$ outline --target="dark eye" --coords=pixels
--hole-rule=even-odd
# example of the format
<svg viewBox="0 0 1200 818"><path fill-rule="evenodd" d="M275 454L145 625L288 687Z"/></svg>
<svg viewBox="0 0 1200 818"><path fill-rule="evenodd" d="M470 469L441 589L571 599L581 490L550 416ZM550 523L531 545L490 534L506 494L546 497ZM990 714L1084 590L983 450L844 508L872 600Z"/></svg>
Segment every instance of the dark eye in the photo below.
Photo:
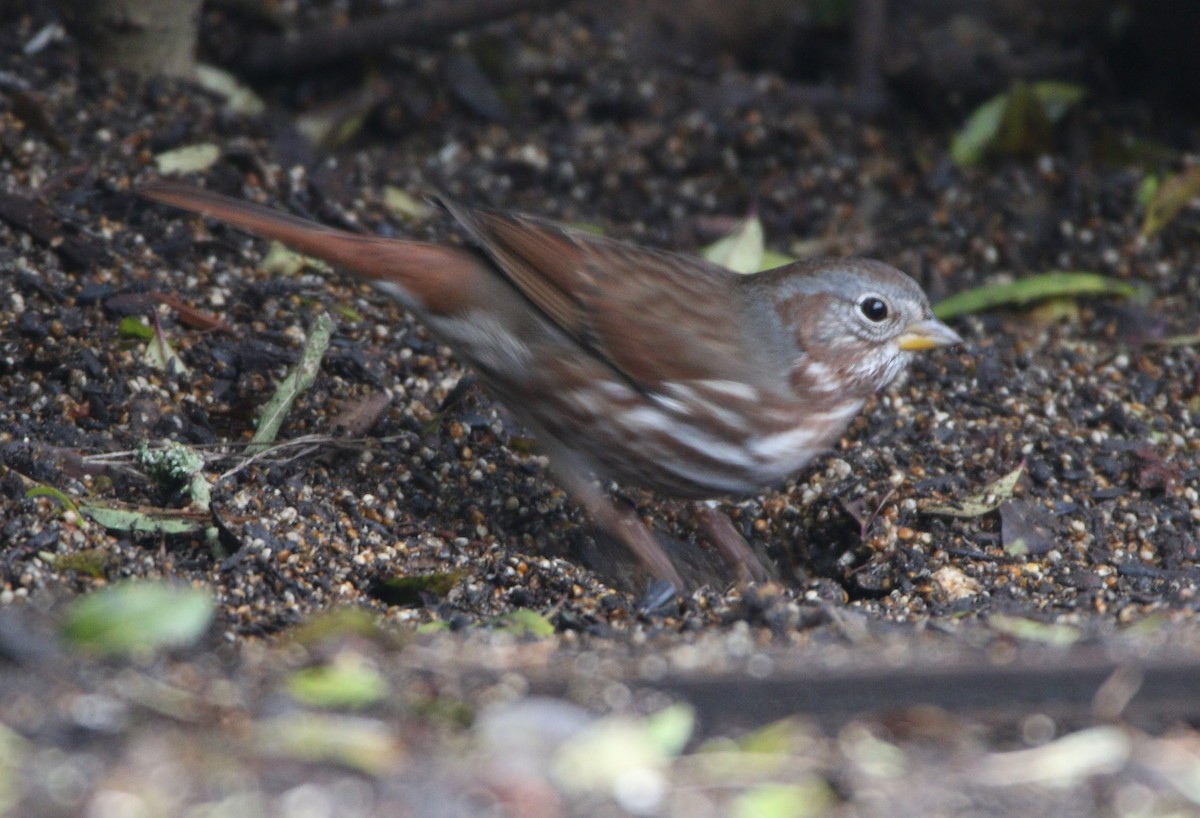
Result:
<svg viewBox="0 0 1200 818"><path fill-rule="evenodd" d="M880 322L886 319L889 313L889 309L886 303L880 298L871 296L863 299L859 304L860 310L865 317L873 322Z"/></svg>

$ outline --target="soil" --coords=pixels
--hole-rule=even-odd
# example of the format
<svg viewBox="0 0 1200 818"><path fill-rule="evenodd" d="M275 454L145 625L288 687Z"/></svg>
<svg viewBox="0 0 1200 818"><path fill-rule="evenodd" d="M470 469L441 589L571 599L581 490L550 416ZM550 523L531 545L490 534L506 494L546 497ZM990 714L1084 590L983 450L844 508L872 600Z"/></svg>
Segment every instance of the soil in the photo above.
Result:
<svg viewBox="0 0 1200 818"><path fill-rule="evenodd" d="M1142 180L1195 162L1197 126L1128 100L1095 98L1074 110L1042 153L961 170L947 158L952 128L899 105L868 119L846 108L797 106L798 80L718 59L647 57L616 28L579 10L518 17L435 47L394 50L368 73L347 69L260 85L269 114L235 113L220 95L191 85L85 70L69 37L24 53L53 15L36 8L0 27L0 717L0 806L13 815L1061 815L1199 813L1200 499L1200 359L1196 346L1200 210L1191 203L1155 236L1143 236ZM785 486L721 508L780 571L776 582L743 587L722 576L682 505L616 487L672 548L709 568L710 583L691 594L656 600L637 566L590 526L552 481L532 442L429 333L395 303L328 270L264 259L264 243L140 200L129 191L160 174L155 158L190 145L215 145L217 159L187 179L350 229L455 242L450 219L419 204L435 190L481 206L534 213L649 245L696 253L753 212L780 253L875 256L910 272L936 301L972 287L1054 271L1089 271L1137 286L1134 296L1071 297L955 318L966 345L921 356L907 379L868 405L833 451ZM75 600L130 579L162 579L210 593L216 617L198 642L107 659L73 647L59 627ZM187 510L182 484L149 477L136 450L173 440L203 454L212 497L190 533L128 532L88 522L41 486L81 504ZM336 329L313 386L298 397L272 450L247 457L257 413L292 367L320 313L333 315ZM387 692L352 703L297 692L298 677L344 667ZM320 114L356 124L347 142L317 150L303 140L296 114L326 104ZM930 513L929 506L969 499L1020 468L1014 490L969 517ZM1159 143L1161 165L1114 162L1100 144ZM162 338L178 359L164 367L147 354Z"/></svg>

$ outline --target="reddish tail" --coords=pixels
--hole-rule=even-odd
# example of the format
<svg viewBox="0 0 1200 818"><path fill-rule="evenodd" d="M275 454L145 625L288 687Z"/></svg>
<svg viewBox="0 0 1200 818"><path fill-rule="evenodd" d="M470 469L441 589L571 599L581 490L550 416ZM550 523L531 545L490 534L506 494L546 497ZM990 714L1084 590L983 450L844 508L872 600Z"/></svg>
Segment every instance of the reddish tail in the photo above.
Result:
<svg viewBox="0 0 1200 818"><path fill-rule="evenodd" d="M346 232L259 205L188 186L167 182L156 182L137 189L140 196L215 219L262 238L278 240L300 252L345 268L361 278L376 283L415 310L437 314L451 314L471 305L479 293L489 290L495 275L489 265L472 252L460 248Z"/></svg>

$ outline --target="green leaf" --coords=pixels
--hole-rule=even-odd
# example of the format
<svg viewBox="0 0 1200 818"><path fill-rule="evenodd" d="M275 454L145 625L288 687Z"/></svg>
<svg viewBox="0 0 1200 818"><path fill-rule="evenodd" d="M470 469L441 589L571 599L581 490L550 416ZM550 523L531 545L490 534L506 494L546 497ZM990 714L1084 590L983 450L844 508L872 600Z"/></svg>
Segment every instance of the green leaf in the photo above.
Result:
<svg viewBox="0 0 1200 818"><path fill-rule="evenodd" d="M358 606L341 606L322 610L290 630L290 639L297 644L310 647L326 642L341 640L347 637L363 637L368 639L385 638L389 632L381 628L378 622L378 615Z"/></svg>
<svg viewBox="0 0 1200 818"><path fill-rule="evenodd" d="M768 249L764 249L760 269L767 270L793 263L798 259L791 256Z"/></svg>
<svg viewBox="0 0 1200 818"><path fill-rule="evenodd" d="M709 261L739 273L746 274L756 272L761 269L764 255L764 231L760 220L756 217L751 217L744 220L730 233L703 250L702 255Z"/></svg>
<svg viewBox="0 0 1200 818"><path fill-rule="evenodd" d="M1047 117L1053 122L1058 122L1063 118L1070 108L1082 101L1087 94L1086 88L1077 84L1055 81L1041 81L1033 84L1032 89L1035 96L1040 103Z"/></svg>
<svg viewBox="0 0 1200 818"><path fill-rule="evenodd" d="M81 528L86 528L86 520L81 516L79 507L70 497L60 490L54 487L45 485L39 485L28 490L25 495L28 498L43 496L51 497L64 507L68 511L73 512Z"/></svg>
<svg viewBox="0 0 1200 818"><path fill-rule="evenodd" d="M748 790L733 801L730 815L734 818L807 818L811 816L826 815L836 800L828 784L814 776L800 777L799 783L758 785Z"/></svg>
<svg viewBox="0 0 1200 818"><path fill-rule="evenodd" d="M154 329L141 319L135 316L127 316L121 320L118 326L118 333L121 337L148 340L154 338Z"/></svg>
<svg viewBox="0 0 1200 818"><path fill-rule="evenodd" d="M1052 123L1031 86L1023 82L1016 82L1010 92L995 139L990 147L994 153L1002 155L1033 155L1050 149L1052 142Z"/></svg>
<svg viewBox="0 0 1200 818"><path fill-rule="evenodd" d="M327 314L318 315L311 329L295 369L286 376L264 408L251 444L246 448L246 453L251 456L264 450L274 441L282 424L298 397L315 382L323 357L328 347L333 330L333 322Z"/></svg>
<svg viewBox="0 0 1200 818"><path fill-rule="evenodd" d="M662 709L646 718L645 727L649 737L665 755L673 757L680 754L691 737L695 726L695 712L691 706L684 704L675 704Z"/></svg>
<svg viewBox="0 0 1200 818"><path fill-rule="evenodd" d="M545 638L554 635L555 631L554 625L541 613L527 609L518 609L505 614L492 621L499 630L518 636L530 636L538 638Z"/></svg>
<svg viewBox="0 0 1200 818"><path fill-rule="evenodd" d="M995 510L1004 502L1011 498L1025 467L1023 462L1016 469L989 484L979 493L957 500L953 500L947 503L929 500L918 501L919 510L929 514L962 518L971 518L978 517Z"/></svg>
<svg viewBox="0 0 1200 818"><path fill-rule="evenodd" d="M287 678L285 685L290 695L301 703L313 706L334 708L343 707L364 707L382 700L388 695L389 689L386 679L360 656L342 653L333 663L296 671Z"/></svg>
<svg viewBox="0 0 1200 818"><path fill-rule="evenodd" d="M620 716L610 716L596 720L573 735L562 744L552 760L551 772L556 782L565 790L575 793L612 792L620 781L634 775L651 780L659 780L670 759L649 733L643 720Z"/></svg>
<svg viewBox="0 0 1200 818"><path fill-rule="evenodd" d="M372 775L380 775L397 766L404 758L403 748L384 722L357 717L312 713L293 713L258 723L255 728L254 739L259 751L267 755L316 762L332 762Z"/></svg>
<svg viewBox="0 0 1200 818"><path fill-rule="evenodd" d="M362 314L352 306L347 304L334 304L329 308L339 317L345 321L351 323L361 323L364 319Z"/></svg>
<svg viewBox="0 0 1200 818"><path fill-rule="evenodd" d="M199 639L211 624L215 607L213 599L204 591L162 583L131 581L112 586L75 599L68 608L62 627L63 637L77 647L108 655L122 655L149 652L159 648L187 645Z"/></svg>
<svg viewBox="0 0 1200 818"><path fill-rule="evenodd" d="M988 616L987 623L994 630L1014 637L1020 640L1058 646L1069 646L1079 641L1082 637L1082 632L1074 626L1042 622L1028 618L999 614Z"/></svg>
<svg viewBox="0 0 1200 818"><path fill-rule="evenodd" d="M738 738L736 745L741 751L751 754L775 754L779 755L796 753L797 747L806 744L812 740L804 723L794 718L786 718L765 725Z"/></svg>
<svg viewBox="0 0 1200 818"><path fill-rule="evenodd" d="M1135 194L1136 201L1144 208L1148 208L1156 195L1160 187L1161 181L1159 177L1153 174L1147 174L1140 183Z"/></svg>
<svg viewBox="0 0 1200 818"><path fill-rule="evenodd" d="M35 746L22 736L0 723L0 816L18 815L15 809L29 789L29 774L28 759Z"/></svg>
<svg viewBox="0 0 1200 818"><path fill-rule="evenodd" d="M988 100L971 114L962 128L952 139L950 153L952 160L961 167L979 165L994 142L999 131L1001 119L1008 103L1008 94L1002 94Z"/></svg>
<svg viewBox="0 0 1200 818"><path fill-rule="evenodd" d="M441 633L450 631L450 622L443 620L432 620L418 625L415 633L422 634Z"/></svg>
<svg viewBox="0 0 1200 818"><path fill-rule="evenodd" d="M1056 271L1027 277L1008 283L987 285L962 292L943 300L934 306L933 312L941 321L962 315L1003 307L1019 306L1040 300L1054 298L1104 295L1126 297L1138 295L1140 290L1135 284L1094 273Z"/></svg>
<svg viewBox="0 0 1200 818"><path fill-rule="evenodd" d="M369 589L369 595L389 605L405 607L420 606L428 596L442 599L462 578L462 572L452 571L416 575L391 577L373 583Z"/></svg>
<svg viewBox="0 0 1200 818"><path fill-rule="evenodd" d="M87 548L77 551L53 556L53 564L58 571L75 571L99 579L103 578L112 555L108 550L100 548Z"/></svg>
<svg viewBox="0 0 1200 818"><path fill-rule="evenodd" d="M159 509L148 510L132 508L122 508L84 503L78 508L83 514L105 528L114 531L146 533L162 535L190 534L201 530L206 524L203 516L194 512Z"/></svg>
<svg viewBox="0 0 1200 818"><path fill-rule="evenodd" d="M991 153L1011 155L1034 153L1050 149L1051 125L1059 120L1086 95L1086 89L1079 85L1053 81L1043 81L1031 84L1017 81L1009 91L991 98L976 109L968 118L962 129L952 138L950 152L952 160L961 167L977 166Z"/></svg>

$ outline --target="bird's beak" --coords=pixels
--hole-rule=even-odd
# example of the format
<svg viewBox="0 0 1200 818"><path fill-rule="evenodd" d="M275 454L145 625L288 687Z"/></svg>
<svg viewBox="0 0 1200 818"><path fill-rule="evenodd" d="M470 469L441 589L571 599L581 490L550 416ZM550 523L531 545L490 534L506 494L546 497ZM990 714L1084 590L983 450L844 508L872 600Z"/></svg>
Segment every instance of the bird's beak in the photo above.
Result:
<svg viewBox="0 0 1200 818"><path fill-rule="evenodd" d="M933 317L911 323L898 338L899 349L907 351L915 351L932 349L938 347L955 345L963 343L962 339L955 331Z"/></svg>

